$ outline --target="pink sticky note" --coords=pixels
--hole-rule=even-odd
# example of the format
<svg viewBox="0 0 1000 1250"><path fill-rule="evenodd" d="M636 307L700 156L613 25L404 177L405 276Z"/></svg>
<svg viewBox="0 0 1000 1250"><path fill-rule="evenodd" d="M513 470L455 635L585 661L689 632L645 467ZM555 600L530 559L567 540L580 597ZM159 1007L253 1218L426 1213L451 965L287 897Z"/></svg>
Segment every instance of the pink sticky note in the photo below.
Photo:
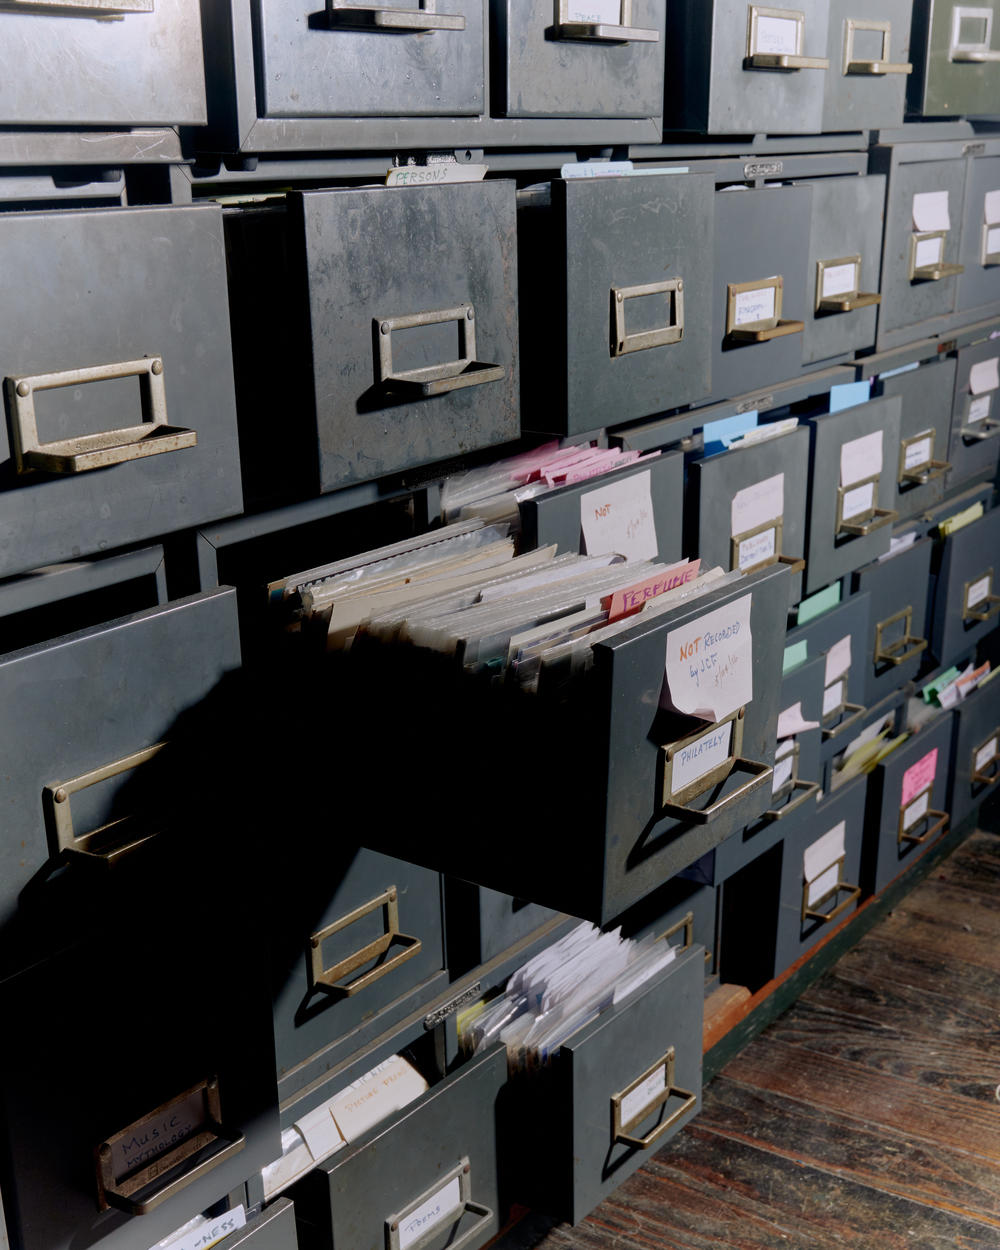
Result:
<svg viewBox="0 0 1000 1250"><path fill-rule="evenodd" d="M938 749L934 748L909 768L903 774L901 801L901 807L907 807L914 797L931 785L935 779Z"/></svg>
<svg viewBox="0 0 1000 1250"><path fill-rule="evenodd" d="M640 611L645 602L695 579L698 575L700 564L700 558L695 560L670 566L658 574L617 592L602 600L602 606L609 611L609 623Z"/></svg>

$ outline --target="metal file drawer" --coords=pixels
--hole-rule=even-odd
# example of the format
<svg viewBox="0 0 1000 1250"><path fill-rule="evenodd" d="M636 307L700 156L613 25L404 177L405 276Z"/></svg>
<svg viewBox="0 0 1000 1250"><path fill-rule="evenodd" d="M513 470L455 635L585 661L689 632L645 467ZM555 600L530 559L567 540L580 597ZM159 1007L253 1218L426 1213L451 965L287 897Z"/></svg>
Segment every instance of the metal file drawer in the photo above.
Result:
<svg viewBox="0 0 1000 1250"><path fill-rule="evenodd" d="M1000 379L1000 342L989 339L958 350L950 432L950 444L947 458L952 467L948 486L953 487L974 478L994 476L1000 454L1000 389L992 386L991 362L996 362L997 375ZM986 369L986 389L980 389L979 372ZM981 366L974 376L973 369Z"/></svg>
<svg viewBox="0 0 1000 1250"><path fill-rule="evenodd" d="M868 814L861 883L865 894L879 893L933 842L948 830L947 793L952 741L952 716L946 712L898 748L872 771L868 781Z"/></svg>
<svg viewBox="0 0 1000 1250"><path fill-rule="evenodd" d="M805 329L802 340L802 364L810 366L870 347L875 341L886 181L882 174L857 177L815 179L812 183L812 207Z"/></svg>
<svg viewBox="0 0 1000 1250"><path fill-rule="evenodd" d="M780 562L789 566L791 577L790 603L799 602L805 544L806 495L808 482L809 432L801 427L781 437L691 461L688 468L688 524L685 534L685 548L692 557L700 556L705 569L718 565L725 569L761 567L762 563Z"/></svg>
<svg viewBox="0 0 1000 1250"><path fill-rule="evenodd" d="M896 479L900 443L899 434L902 400L894 397L872 400L838 412L811 418L811 503L804 580L807 593L818 590L889 550L892 523L895 519ZM881 446L881 472L877 471L877 448ZM870 445L860 440L871 439Z"/></svg>
<svg viewBox="0 0 1000 1250"><path fill-rule="evenodd" d="M824 76L824 101L822 127L824 132L891 128L902 124L909 67L910 27L913 0L830 0L827 56L831 66Z"/></svg>
<svg viewBox="0 0 1000 1250"><path fill-rule="evenodd" d="M492 0L491 87L494 93L493 115L513 118L552 117L609 117L642 118L660 115L663 95L664 55L664 4L652 0L556 0L554 13L552 0Z"/></svg>
<svg viewBox="0 0 1000 1250"><path fill-rule="evenodd" d="M911 39L911 58L915 66L907 88L907 111L927 117L996 114L1000 97L1000 15L995 0L977 0L972 4L956 4L951 0L914 0Z"/></svg>
<svg viewBox="0 0 1000 1250"><path fill-rule="evenodd" d="M809 235L813 188L799 185L716 192L713 328L712 395L722 400L782 381L797 375L801 367L809 253Z"/></svg>
<svg viewBox="0 0 1000 1250"><path fill-rule="evenodd" d="M879 738L883 744L897 736L903 730L908 692L906 688L894 691L872 707L865 709L864 713L843 736L835 740L827 738L821 746L824 791L831 793L850 783L853 778L844 771L849 755L866 743Z"/></svg>
<svg viewBox="0 0 1000 1250"><path fill-rule="evenodd" d="M948 667L972 651L978 641L1000 625L1000 510L988 511L983 517L943 539L933 594L933 610L931 628L931 652L941 666Z"/></svg>
<svg viewBox="0 0 1000 1250"><path fill-rule="evenodd" d="M711 134L786 133L817 133L821 130L825 76L829 72L827 58L828 0L798 0L794 7L780 8L750 4L743 0L678 0L668 6L665 128L697 131Z"/></svg>
<svg viewBox="0 0 1000 1250"><path fill-rule="evenodd" d="M511 1197L564 1221L576 1223L644 1162L651 1148L667 1141L701 1109L704 950L695 945L677 957L636 992L576 1032L546 1067L508 1085L501 1163L516 1170L510 1181Z"/></svg>
<svg viewBox="0 0 1000 1250"><path fill-rule="evenodd" d="M956 311L965 315L964 321L973 322L996 316L1000 309L1000 154L970 157L960 258L965 270L959 277ZM998 64L995 110L1000 113L1000 64Z"/></svg>
<svg viewBox="0 0 1000 1250"><path fill-rule="evenodd" d="M506 1048L498 1043L432 1086L420 1097L320 1163L292 1188L302 1250L338 1250L342 1247L384 1247L391 1250L410 1244L440 1250L451 1244L475 1250L496 1235L499 1226L496 1137L496 1102L507 1076ZM445 1212L437 1219L435 1198L442 1201ZM456 1189L459 1202L445 1204Z"/></svg>
<svg viewBox="0 0 1000 1250"><path fill-rule="evenodd" d="M925 661L929 634L927 615L930 568L933 544L929 538L918 538L911 546L889 559L872 563L857 571L853 577L853 590L867 592L870 598L869 630L865 650L865 684L863 702L871 707L897 688L914 679Z"/></svg>
<svg viewBox="0 0 1000 1250"><path fill-rule="evenodd" d="M6 274L8 298L0 304L0 376L4 376L8 419L0 427L0 577L142 540L236 513L242 509L221 214L217 206L197 206L0 214L0 266Z"/></svg>
<svg viewBox="0 0 1000 1250"><path fill-rule="evenodd" d="M822 744L828 744L827 750L838 749L851 737L868 710L864 702L866 667L865 661L871 609L869 594L859 593L811 621L787 631L786 647L806 642L808 660L824 657L824 669L821 679L823 690L820 712ZM831 663L830 682L826 681L826 658L831 650L839 645L842 649L836 652ZM850 664L838 674L838 658L843 654L845 659L848 646Z"/></svg>
<svg viewBox="0 0 1000 1250"><path fill-rule="evenodd" d="M294 1206L288 1199L281 1197L254 1218L242 1229L232 1234L219 1244L219 1250L297 1250L297 1242Z"/></svg>
<svg viewBox="0 0 1000 1250"><path fill-rule="evenodd" d="M240 420L249 495L258 500L274 490L274 412L295 416L282 424L288 491L321 492L515 438L518 433L517 300L514 186L508 180L436 186L312 191L289 196L287 213L240 213L227 219L238 370L242 373ZM280 350L287 366L262 379L256 362ZM262 291L258 264L275 267ZM278 257L287 248L287 270Z"/></svg>
<svg viewBox="0 0 1000 1250"><path fill-rule="evenodd" d="M705 261L713 246L714 178L710 172L553 181L548 203L543 189L518 209L524 426L566 434L581 433L704 399L710 394L712 276Z"/></svg>
<svg viewBox="0 0 1000 1250"><path fill-rule="evenodd" d="M779 975L836 927L837 923L856 908L861 893L860 876L864 827L867 777L859 777L803 814L786 828L781 867L781 888L777 930L775 975ZM807 878L806 851L843 824L844 857L822 867L824 872ZM829 882L829 893L823 890Z"/></svg>
<svg viewBox="0 0 1000 1250"><path fill-rule="evenodd" d="M947 806L953 827L957 826L978 809L980 803L995 793L993 788L1000 777L1000 707L994 682L970 694L955 707L953 714L952 762Z"/></svg>
<svg viewBox="0 0 1000 1250"><path fill-rule="evenodd" d="M207 120L199 0L65 0L58 7L12 0L0 14L0 125L115 126L202 124Z"/></svg>
<svg viewBox="0 0 1000 1250"><path fill-rule="evenodd" d="M441 885L438 873L368 850L332 842L327 828L286 829L279 847L271 850L268 874L272 904L265 926L271 951L271 978L278 1091L282 1103L322 1078L348 1055L429 1002L447 988Z"/></svg>
<svg viewBox="0 0 1000 1250"><path fill-rule="evenodd" d="M896 493L896 510L902 520L917 517L942 499L946 486L951 484L949 453L952 397L955 383L955 359L950 356L942 356L890 377L882 377L876 384L877 392L886 397L897 396L901 397L899 456L895 469Z"/></svg>
<svg viewBox="0 0 1000 1250"><path fill-rule="evenodd" d="M657 541L657 555L666 565L681 558L681 530L684 483L684 458L681 452L662 454L648 462L556 490L526 501L520 506L521 530L520 550L525 551L556 543L560 551L580 552L584 547L582 516L585 508L600 505L602 500L613 500L617 491L645 491L647 481Z"/></svg>
<svg viewBox="0 0 1000 1250"><path fill-rule="evenodd" d="M114 850L115 842L85 838L115 816L118 793L148 777L162 781L161 761L141 757L171 736L175 722L185 710L203 700L240 661L235 590L219 590L168 604L5 656L0 663L0 704L5 710L2 753L6 762L0 795L4 816L0 855L0 924L13 917L19 893L36 877L65 860L79 873ZM178 751L196 740L189 735L175 735ZM56 803L59 790L68 790L68 798ZM155 788L149 802L157 803Z"/></svg>
<svg viewBox="0 0 1000 1250"><path fill-rule="evenodd" d="M449 877L444 881L444 896L449 970L454 977L496 958L549 922L559 917L560 913L526 900Z"/></svg>

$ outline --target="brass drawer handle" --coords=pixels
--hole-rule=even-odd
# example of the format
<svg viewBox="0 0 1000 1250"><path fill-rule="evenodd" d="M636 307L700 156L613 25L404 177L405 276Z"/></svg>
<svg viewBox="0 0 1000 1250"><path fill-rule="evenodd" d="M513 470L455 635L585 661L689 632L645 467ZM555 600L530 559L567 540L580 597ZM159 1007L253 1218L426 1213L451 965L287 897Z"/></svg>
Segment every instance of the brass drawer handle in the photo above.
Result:
<svg viewBox="0 0 1000 1250"><path fill-rule="evenodd" d="M333 0L327 0L326 7L327 22L330 28L354 28L374 30L421 32L445 30L463 32L466 28L466 18L461 15L435 13L434 0L425 0L421 7L414 9L396 9L373 6L345 5Z"/></svg>
<svg viewBox="0 0 1000 1250"><path fill-rule="evenodd" d="M444 1223L456 1226L464 1214L469 1213L477 1217L474 1223L458 1238L447 1242L447 1250L462 1250L465 1246L482 1244L484 1230L494 1218L494 1212L489 1208L472 1200L470 1160L466 1157L451 1169L437 1178L432 1186L411 1202L403 1210L388 1217L385 1223L385 1250L400 1250L404 1234L408 1235L407 1250L419 1250L441 1238ZM448 1194L456 1204L447 1206L438 1217L433 1208L449 1201Z"/></svg>
<svg viewBox="0 0 1000 1250"><path fill-rule="evenodd" d="M965 442L980 442L1000 436L1000 421L987 418L974 426L962 426L960 433Z"/></svg>
<svg viewBox="0 0 1000 1250"><path fill-rule="evenodd" d="M803 892L803 901L802 918L803 922L810 919L826 923L832 922L847 910L857 901L861 893L860 887L840 881L829 897L834 898L843 893L847 894L845 898L828 912L824 912L807 904L807 894L808 882Z"/></svg>
<svg viewBox="0 0 1000 1250"><path fill-rule="evenodd" d="M901 74L908 75L912 73L913 67L911 63L895 63L884 61L853 60L849 62L845 70L846 75L880 76L894 74Z"/></svg>
<svg viewBox="0 0 1000 1250"><path fill-rule="evenodd" d="M312 935L308 943L309 989L342 997L349 997L365 989L407 960L419 953L423 945L419 938L402 934L399 930L398 905L398 889L391 885L385 892ZM380 908L384 913L385 933L367 945L329 967L324 966L322 948L325 940ZM376 967L350 981L343 980L362 966L388 954L392 947L399 948Z"/></svg>
<svg viewBox="0 0 1000 1250"><path fill-rule="evenodd" d="M845 313L868 307L881 305L882 297L880 293L856 292L858 293L834 297L820 298L817 311L829 313Z"/></svg>
<svg viewBox="0 0 1000 1250"><path fill-rule="evenodd" d="M845 702L839 710L841 715L846 712L851 712L850 716L845 717L833 729L822 728L822 736L824 741L836 738L855 724L866 714L867 710L866 706Z"/></svg>
<svg viewBox="0 0 1000 1250"><path fill-rule="evenodd" d="M952 470L951 462L932 460L923 468L911 470L904 470L899 477L900 485L909 483L919 485L924 485L943 476Z"/></svg>
<svg viewBox="0 0 1000 1250"><path fill-rule="evenodd" d="M829 59L782 54L766 54L756 53L744 59L744 68L751 69L761 69L787 71L795 71L805 69L827 70L830 66Z"/></svg>
<svg viewBox="0 0 1000 1250"><path fill-rule="evenodd" d="M595 17L582 17L569 0L558 0L555 25L552 33L558 38L579 41L614 44L634 42L652 43L659 42L659 31L655 29L637 28L632 25L632 0L620 0L618 7L618 22L605 20Z"/></svg>
<svg viewBox="0 0 1000 1250"><path fill-rule="evenodd" d="M821 787L819 783L802 780L795 778L792 787L792 791L801 791L798 797L789 801L781 807L768 810L764 814L764 818L770 821L779 820L790 814L807 803L809 799L819 793Z"/></svg>
<svg viewBox="0 0 1000 1250"><path fill-rule="evenodd" d="M615 287L610 290L614 329L610 354L614 357L678 342L684 338L684 305L683 280L675 278L660 282L626 287ZM670 297L671 319L668 325L652 330L628 333L626 327L626 306L629 299L666 293Z"/></svg>
<svg viewBox="0 0 1000 1250"><path fill-rule="evenodd" d="M729 332L728 336L733 342L752 343L764 342L793 334L802 333L804 329L804 322L796 320L779 320L776 325L762 329L734 328Z"/></svg>
<svg viewBox="0 0 1000 1250"><path fill-rule="evenodd" d="M732 760L731 772L744 772L750 775L749 780L730 793L704 809L699 809L684 803L663 802L660 814L669 815L698 824L708 824L731 806L755 791L767 782L773 776L773 767L764 763L738 757Z"/></svg>
<svg viewBox="0 0 1000 1250"><path fill-rule="evenodd" d="M909 604L905 609L876 624L874 651L874 663L877 665L882 663L897 666L914 658L927 648L929 640L916 637L911 634L913 609ZM883 634L900 621L904 625L903 636L888 644L883 643Z"/></svg>
<svg viewBox="0 0 1000 1250"><path fill-rule="evenodd" d="M933 810L928 810L922 819L929 820L933 819L935 823L928 827L922 835L916 835L904 832L900 826L897 839L898 843L907 843L915 845L921 845L933 839L949 822L949 813Z"/></svg>
<svg viewBox="0 0 1000 1250"><path fill-rule="evenodd" d="M673 936L682 930L684 931L684 940L682 945L677 948L678 954L686 951L693 943L693 933L694 913L689 910L683 917L658 936L657 940L667 942Z"/></svg>
<svg viewBox="0 0 1000 1250"><path fill-rule="evenodd" d="M697 1104L697 1094L675 1085L675 1048L671 1047L668 1051L638 1078L611 1099L613 1119L612 1141L646 1151L677 1126L679 1122ZM628 1096L652 1078L660 1068L664 1069L664 1086L654 1099L623 1122L623 1108ZM631 1130L674 1097L685 1099L680 1106L647 1134L641 1137L633 1136Z"/></svg>
<svg viewBox="0 0 1000 1250"><path fill-rule="evenodd" d="M909 63L894 63L889 60L891 45L891 23L887 21L872 21L847 18L845 22L845 31L843 69L843 75L882 76L892 74L912 74L913 66ZM877 59L855 59L854 54L854 46L855 36L858 31L866 31L881 34L882 42L881 56Z"/></svg>
<svg viewBox="0 0 1000 1250"><path fill-rule="evenodd" d="M464 388L500 380L507 374L504 366L480 362L476 358L475 310L472 304L463 304L453 308L387 318L375 318L373 328L378 345L377 369L379 382L386 390L414 398L428 398ZM393 366L392 335L394 331L453 322L458 322L462 355L456 360L410 370L396 371Z"/></svg>

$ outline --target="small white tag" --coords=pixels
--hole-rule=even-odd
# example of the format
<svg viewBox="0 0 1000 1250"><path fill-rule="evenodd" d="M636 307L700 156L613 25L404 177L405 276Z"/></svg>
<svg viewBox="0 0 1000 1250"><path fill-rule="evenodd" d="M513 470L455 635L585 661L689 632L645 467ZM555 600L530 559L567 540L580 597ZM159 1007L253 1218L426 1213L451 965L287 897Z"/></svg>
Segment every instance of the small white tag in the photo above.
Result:
<svg viewBox="0 0 1000 1250"><path fill-rule="evenodd" d="M986 250L988 256L996 256L1000 251L1000 227L991 227L987 229Z"/></svg>
<svg viewBox="0 0 1000 1250"><path fill-rule="evenodd" d="M969 387L973 395L978 395L997 390L1000 386L1000 357L994 357L975 363L970 370Z"/></svg>
<svg viewBox="0 0 1000 1250"><path fill-rule="evenodd" d="M621 1101L620 1107L621 1123L626 1125L638 1119L641 1115L663 1092L666 1087L666 1065L662 1064L656 1070Z"/></svg>
<svg viewBox="0 0 1000 1250"><path fill-rule="evenodd" d="M915 231L922 233L934 231L950 231L949 192L945 190L920 193L915 194L913 198L913 223Z"/></svg>
<svg viewBox="0 0 1000 1250"><path fill-rule="evenodd" d="M783 497L784 473L780 473L735 493L731 505L731 536L736 536L758 528L767 522L783 516Z"/></svg>
<svg viewBox="0 0 1000 1250"><path fill-rule="evenodd" d="M806 881L810 883L807 898L810 906L832 890L839 880L840 865L836 862L845 856L846 830L846 821L841 821L832 829L807 847L803 855L803 868Z"/></svg>
<svg viewBox="0 0 1000 1250"><path fill-rule="evenodd" d="M791 779L793 768L793 757L789 756L782 760L776 762L774 766L772 786L772 796L784 785Z"/></svg>
<svg viewBox="0 0 1000 1250"><path fill-rule="evenodd" d="M679 749L673 756L671 779L671 793L676 794L692 783L697 781L728 760L731 755L732 721L711 730L688 745Z"/></svg>
<svg viewBox="0 0 1000 1250"><path fill-rule="evenodd" d="M776 761L782 759L786 756L794 753L795 742L794 737L789 737L777 743L775 754Z"/></svg>
<svg viewBox="0 0 1000 1250"><path fill-rule="evenodd" d="M817 728L820 723L805 720L802 711L800 700L779 714L776 733L778 739L789 739L796 734Z"/></svg>
<svg viewBox="0 0 1000 1250"><path fill-rule="evenodd" d="M621 25L621 5L620 0L573 0L568 7L566 20L570 23L588 23L610 25Z"/></svg>
<svg viewBox="0 0 1000 1250"><path fill-rule="evenodd" d="M424 166L406 166L387 170L385 186L390 187L423 186L482 181L489 167L485 164L461 164L449 162Z"/></svg>
<svg viewBox="0 0 1000 1250"><path fill-rule="evenodd" d="M971 585L969 588L967 599L967 606L970 608L974 607L989 597L992 589L992 574L987 574Z"/></svg>
<svg viewBox="0 0 1000 1250"><path fill-rule="evenodd" d="M752 567L774 556L776 549L776 528L769 528L739 543L738 558L738 566L741 571Z"/></svg>
<svg viewBox="0 0 1000 1250"><path fill-rule="evenodd" d="M851 635L847 634L830 647L826 654L824 686L828 687L835 680L848 672L852 664Z"/></svg>
<svg viewBox="0 0 1000 1250"><path fill-rule="evenodd" d="M775 316L776 290L772 285L734 294L734 325L740 326L773 320Z"/></svg>
<svg viewBox="0 0 1000 1250"><path fill-rule="evenodd" d="M799 23L793 18L787 18L767 16L757 16L756 37L752 52L773 55L797 55Z"/></svg>
<svg viewBox="0 0 1000 1250"><path fill-rule="evenodd" d="M918 240L916 245L914 261L915 268L923 268L940 264L943 258L944 248L944 239L939 236Z"/></svg>
<svg viewBox="0 0 1000 1250"><path fill-rule="evenodd" d="M984 420L989 416L991 408L992 394L984 394L973 399L969 405L968 420L969 424Z"/></svg>
<svg viewBox="0 0 1000 1250"><path fill-rule="evenodd" d="M658 552L654 512L651 496L651 472L646 470L580 495L580 514L586 555L620 554L630 560L654 559Z"/></svg>
<svg viewBox="0 0 1000 1250"><path fill-rule="evenodd" d="M825 689L823 699L823 715L827 716L840 707L846 702L844 681L840 680Z"/></svg>
<svg viewBox="0 0 1000 1250"><path fill-rule="evenodd" d="M669 632L666 641L665 667L667 683L668 704L678 711L717 723L753 699L753 642L751 628L752 595L746 594L739 599L703 615Z"/></svg>
<svg viewBox="0 0 1000 1250"><path fill-rule="evenodd" d="M986 193L984 200L984 216L985 224L990 225L1000 223L1000 190L993 190Z"/></svg>
<svg viewBox="0 0 1000 1250"><path fill-rule="evenodd" d="M925 791L903 810L902 818L903 832L907 831L927 814L929 806L929 793Z"/></svg>
<svg viewBox="0 0 1000 1250"><path fill-rule="evenodd" d="M998 753L998 737L993 737L990 741L985 744L976 752L975 759L975 771L980 771L994 759Z"/></svg>
<svg viewBox="0 0 1000 1250"><path fill-rule="evenodd" d="M462 1207L460 1177L454 1177L421 1205L399 1220L399 1249L405 1250L426 1234L429 1229L443 1223Z"/></svg>
<svg viewBox="0 0 1000 1250"><path fill-rule="evenodd" d="M394 1055L367 1073L329 1100L327 1105L345 1141L352 1142L369 1129L422 1095L428 1088L427 1080L401 1056Z"/></svg>
<svg viewBox="0 0 1000 1250"><path fill-rule="evenodd" d="M904 469L910 471L930 463L933 455L933 434L907 444L904 455Z"/></svg>
<svg viewBox="0 0 1000 1250"><path fill-rule="evenodd" d="M875 483L868 483L846 492L843 499L842 520L849 520L854 517L872 510L874 506L874 497Z"/></svg>
<svg viewBox="0 0 1000 1250"><path fill-rule="evenodd" d="M824 269L821 297L825 298L854 293L858 286L858 268L854 262Z"/></svg>
<svg viewBox="0 0 1000 1250"><path fill-rule="evenodd" d="M848 441L841 445L840 466L840 486L849 487L862 480L873 478L881 474L883 463L883 431L877 430L865 435Z"/></svg>

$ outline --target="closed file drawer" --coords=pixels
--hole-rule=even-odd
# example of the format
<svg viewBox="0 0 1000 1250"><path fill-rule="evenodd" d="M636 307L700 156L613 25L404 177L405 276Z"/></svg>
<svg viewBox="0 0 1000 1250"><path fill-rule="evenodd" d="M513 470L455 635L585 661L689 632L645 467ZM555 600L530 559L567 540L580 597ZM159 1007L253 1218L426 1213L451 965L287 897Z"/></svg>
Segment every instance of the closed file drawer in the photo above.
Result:
<svg viewBox="0 0 1000 1250"><path fill-rule="evenodd" d="M949 482L950 486L995 474L1000 453L1000 344L990 338L958 350L950 433L950 445L947 458L952 467Z"/></svg>
<svg viewBox="0 0 1000 1250"><path fill-rule="evenodd" d="M958 284L957 311L963 315L963 321L969 323L995 316L1000 312L1000 154L971 156L966 191L960 262L965 267ZM1000 100L1000 38L998 38L997 91L996 100ZM992 152L1000 153L1000 147L994 142L990 146ZM1000 113L1000 103L994 103L994 110Z"/></svg>
<svg viewBox="0 0 1000 1250"><path fill-rule="evenodd" d="M896 750L874 769L868 780L868 820L861 883L866 894L879 893L928 847L949 829L949 818L946 806L952 740L952 716L944 714Z"/></svg>
<svg viewBox="0 0 1000 1250"><path fill-rule="evenodd" d="M953 744L948 809L953 827L960 825L967 817L976 812L983 801L995 793L995 785L1000 776L1000 709L994 682L974 691L956 706L953 713Z"/></svg>
<svg viewBox="0 0 1000 1250"><path fill-rule="evenodd" d="M929 538L919 538L911 546L888 559L880 560L854 573L853 584L855 591L867 592L870 599L869 632L865 649L866 671L864 702L871 707L896 689L915 678L926 658L929 634L927 615L930 568L933 544Z"/></svg>
<svg viewBox="0 0 1000 1250"><path fill-rule="evenodd" d="M907 82L912 67L909 56L912 0L830 0L827 56L831 66L824 76L824 101L822 127L824 132L891 128L902 124Z"/></svg>
<svg viewBox="0 0 1000 1250"><path fill-rule="evenodd" d="M951 398L955 383L955 362L953 357L945 356L888 376L883 375L875 385L878 393L886 397L897 396L901 397L899 457L896 469L896 509L902 520L916 517L941 500L947 485L951 484L949 453L951 425Z"/></svg>
<svg viewBox="0 0 1000 1250"><path fill-rule="evenodd" d="M115 126L202 124L207 120L199 0L98 0L97 4L71 0L57 6L13 1L0 15L0 125Z"/></svg>
<svg viewBox="0 0 1000 1250"><path fill-rule="evenodd" d="M0 261L14 296L0 304L3 348L0 364L5 383L8 418L0 433L0 577L120 546L235 513L242 508L221 216L216 206L0 214Z"/></svg>
<svg viewBox="0 0 1000 1250"><path fill-rule="evenodd" d="M983 0L973 5L957 4L949 0L914 0L911 52L914 67L907 93L907 111L929 117L996 114L1000 88L1000 31L995 0Z"/></svg>
<svg viewBox="0 0 1000 1250"><path fill-rule="evenodd" d="M1000 511L989 511L981 518L943 539L934 590L931 636L931 651L938 663L946 668L971 652L979 641L1000 624L1000 560L996 557L1000 551Z"/></svg>
<svg viewBox="0 0 1000 1250"><path fill-rule="evenodd" d="M705 261L713 246L714 177L703 172L553 181L548 197L543 189L527 198L518 211L522 301L521 334L524 359L523 421L526 427L567 434L582 433L701 400L710 395L712 276Z"/></svg>

